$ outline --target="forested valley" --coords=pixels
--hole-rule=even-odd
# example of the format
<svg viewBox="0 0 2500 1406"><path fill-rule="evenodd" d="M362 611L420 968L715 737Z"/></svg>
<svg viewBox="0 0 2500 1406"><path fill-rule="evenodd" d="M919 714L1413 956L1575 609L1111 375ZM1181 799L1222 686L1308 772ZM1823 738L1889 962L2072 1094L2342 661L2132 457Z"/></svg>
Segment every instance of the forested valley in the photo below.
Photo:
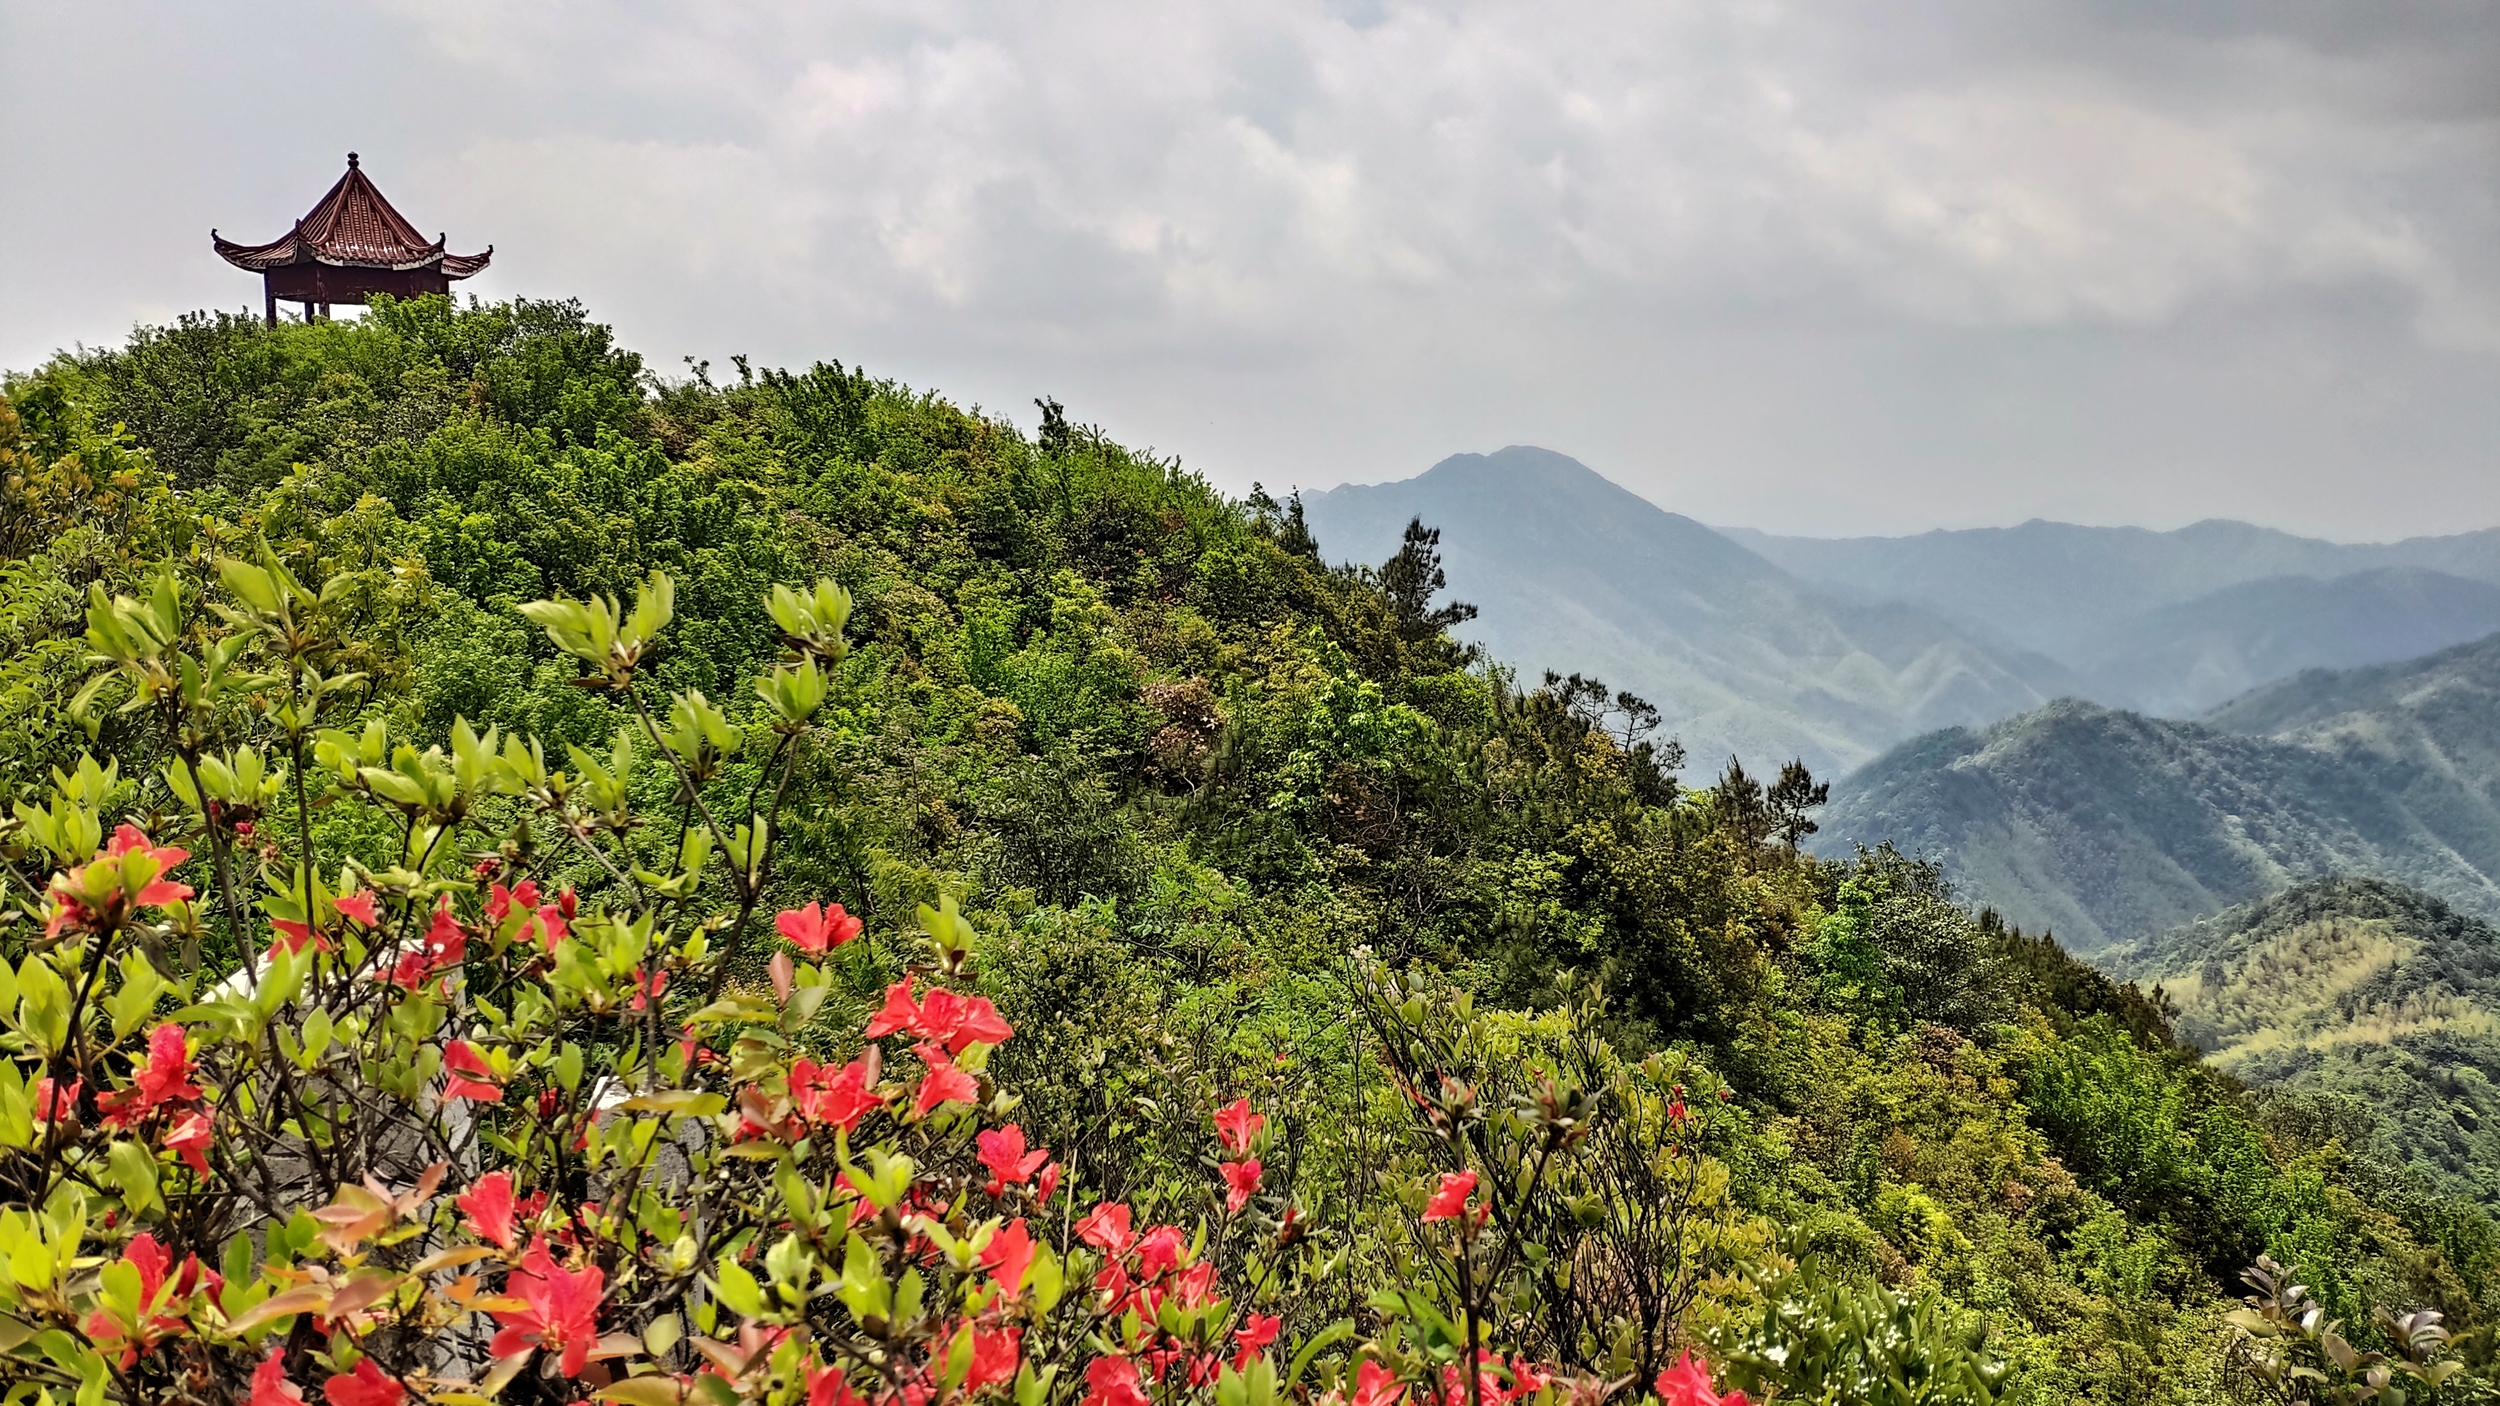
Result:
<svg viewBox="0 0 2500 1406"><path fill-rule="evenodd" d="M2178 1038L2178 1007L1958 901L1936 866L1888 848L1812 854L1821 781L1687 758L1655 707L1585 675L1523 677L1460 643L1429 523L1382 563L1333 565L1293 497L1238 500L1045 400L1039 433L844 365L659 374L574 303L414 301L311 325L202 314L0 384L0 1107L0 1381L17 1401L945 1403L1622 1402L2471 1402L2499 1398L2500 1234L2468 1177L2436 1182L2295 1096L2257 1096Z"/></svg>

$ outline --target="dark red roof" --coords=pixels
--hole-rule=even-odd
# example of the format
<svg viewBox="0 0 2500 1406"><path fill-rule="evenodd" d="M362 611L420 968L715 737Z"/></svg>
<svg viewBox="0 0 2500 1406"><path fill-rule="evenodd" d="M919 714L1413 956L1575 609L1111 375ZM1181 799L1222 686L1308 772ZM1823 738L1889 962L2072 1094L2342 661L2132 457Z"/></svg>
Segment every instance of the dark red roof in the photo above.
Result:
<svg viewBox="0 0 2500 1406"><path fill-rule="evenodd" d="M361 169L356 153L348 154L348 171L292 230L274 241L256 246L240 245L211 233L216 251L232 265L257 272L284 265L315 262L340 267L408 269L438 266L449 279L463 279L488 267L493 250L468 256L447 255L445 238L429 241L393 207Z"/></svg>

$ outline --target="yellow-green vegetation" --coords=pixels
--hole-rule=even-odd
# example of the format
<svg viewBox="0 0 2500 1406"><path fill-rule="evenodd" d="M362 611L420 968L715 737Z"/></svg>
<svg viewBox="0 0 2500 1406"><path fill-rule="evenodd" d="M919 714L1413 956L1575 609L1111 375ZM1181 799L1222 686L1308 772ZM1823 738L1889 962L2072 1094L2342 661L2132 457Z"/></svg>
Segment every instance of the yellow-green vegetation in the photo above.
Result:
<svg viewBox="0 0 2500 1406"><path fill-rule="evenodd" d="M2424 895L2373 879L2313 880L2114 955L2111 966L2159 987L2178 1006L2178 1034L2205 1051L2213 1064L2264 1088L2282 1117L2426 1181L2500 1206L2500 964L2500 930Z"/></svg>
<svg viewBox="0 0 2500 1406"><path fill-rule="evenodd" d="M1379 1322L1414 1121L1478 1096L1515 1112L1543 1096L1538 1070L1583 1057L1650 1145L1621 1148L1622 1184L1673 1216L1567 1204L1502 1252L1557 1302L1620 1298L1621 1338L1549 1323L1557 1357L1616 1377L1683 1342L1706 1343L1784 1399L2216 1402L2251 1399L2250 1332L2225 1321L2260 1254L2290 1265L2359 1350L2395 1350L2373 1310L2442 1312L2471 1368L2437 1400L2485 1400L2500 1302L2500 1242L2484 1212L2287 1103L2260 1100L2172 1037L2173 1008L1959 904L1937 868L1882 849L1826 860L1801 851L1814 779L1681 781L1654 710L1581 677L1527 684L1451 641L1427 533L1377 569L1326 568L1295 503L1238 501L1047 406L1039 435L839 365L663 383L574 305L416 301L346 323L264 329L247 318L194 318L9 379L0 417L0 755L9 957L40 945L41 815L88 811L189 849L186 883L247 894L253 914L204 903L164 963L182 979L228 971L288 909L297 875L397 852L389 791L482 755L477 738L533 739L651 877L717 871L700 815L773 816L773 863L733 872L721 981L757 993L777 978L743 916L836 901L868 926L824 1019L853 1030L917 948L918 911L961 913L968 969L1016 1032L988 1066L1085 1194L1176 1217L1203 1189L1206 1120L1244 1093L1277 1118L1269 1176L1337 1267L1300 1315ZM820 707L757 693L806 610L758 611L777 585L828 579L850 595ZM98 659L159 620L174 654L267 678L202 711L166 703L199 681ZM481 851L591 897L623 878L530 842L481 808L449 855ZM663 593L674 620L612 667L590 600ZM300 584L301 649L236 564ZM1660 1137L1692 1140L1684 1190L1641 1183ZM710 993L693 981L663 991L653 1021L685 1019ZM1898 1370L1937 1383L1874 1395L1829 1384ZM783 718L804 714L809 746L782 750ZM327 805L333 775L375 802Z"/></svg>

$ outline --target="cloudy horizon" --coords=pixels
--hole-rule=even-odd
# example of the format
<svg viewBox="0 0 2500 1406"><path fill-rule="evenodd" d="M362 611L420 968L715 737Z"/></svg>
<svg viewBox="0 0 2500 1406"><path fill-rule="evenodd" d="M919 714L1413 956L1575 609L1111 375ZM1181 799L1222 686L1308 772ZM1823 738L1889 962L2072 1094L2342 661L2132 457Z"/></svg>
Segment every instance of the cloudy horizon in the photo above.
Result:
<svg viewBox="0 0 2500 1406"><path fill-rule="evenodd" d="M270 239L336 178L349 148L410 218L496 260L465 292L581 299L664 375L745 353L761 366L837 359L1032 423L1036 395L1240 491L1409 478L1449 454L1530 442L1570 454L1661 505L1704 521L1823 537L2056 520L2168 528L2220 516L2351 542L2500 525L2500 10L2486 5L1935 3L1912 9L1754 3L1576 6L1304 0L1246 11L1216 6L400 4L70 8L0 0L0 112L12 130L10 219L0 226L0 366L15 368L199 307L258 308L258 284L209 253L207 232Z"/></svg>

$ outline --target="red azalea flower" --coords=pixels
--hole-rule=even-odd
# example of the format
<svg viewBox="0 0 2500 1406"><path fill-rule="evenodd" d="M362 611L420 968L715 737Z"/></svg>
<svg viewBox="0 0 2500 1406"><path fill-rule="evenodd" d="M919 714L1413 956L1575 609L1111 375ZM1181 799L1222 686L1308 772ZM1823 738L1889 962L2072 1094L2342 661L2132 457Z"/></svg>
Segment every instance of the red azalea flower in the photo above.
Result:
<svg viewBox="0 0 2500 1406"><path fill-rule="evenodd" d="M174 1293L165 1293L170 1256L149 1232L132 1239L123 1257L137 1269L141 1280L135 1322L101 1310L92 1313L83 1331L100 1351L120 1347L120 1365L125 1369L135 1363L143 1349L150 1347L162 1336L185 1327L183 1318L163 1312L173 1298L186 1297L178 1284ZM196 1281L196 1264L190 1276Z"/></svg>
<svg viewBox="0 0 2500 1406"><path fill-rule="evenodd" d="M987 997L963 997L949 990L938 988L929 991L917 1031L928 1039L944 1043L950 1055L958 1055L975 1043L995 1045L1002 1043L1014 1033Z"/></svg>
<svg viewBox="0 0 2500 1406"><path fill-rule="evenodd" d="M836 1369L808 1364L803 1369L806 1394L804 1406L866 1406L865 1400L852 1388L843 1374Z"/></svg>
<svg viewBox="0 0 2500 1406"><path fill-rule="evenodd" d="M865 1037L872 1040L903 1030L944 1047L949 1056L956 1056L975 1043L997 1045L1013 1035L1013 1028L999 1016L993 1003L985 997L965 997L944 988L931 988L922 1004L913 1001L911 976L888 989L884 1004L866 1028Z"/></svg>
<svg viewBox="0 0 2500 1406"><path fill-rule="evenodd" d="M1251 1111L1248 1099L1244 1096L1215 1114L1215 1123L1221 1143L1228 1152L1237 1153L1247 1152L1265 1121L1263 1115Z"/></svg>
<svg viewBox="0 0 2500 1406"><path fill-rule="evenodd" d="M1228 1187L1225 1205L1228 1213L1238 1213L1260 1189L1262 1172L1261 1160L1253 1158L1241 1161L1221 1164L1221 1171Z"/></svg>
<svg viewBox="0 0 2500 1406"><path fill-rule="evenodd" d="M1081 1406L1149 1406L1134 1361L1119 1357L1101 1357L1088 1364L1086 1379L1089 1390Z"/></svg>
<svg viewBox="0 0 2500 1406"><path fill-rule="evenodd" d="M156 877L186 861L190 852L177 847L152 845L147 836L135 826L126 822L118 825L102 857L121 861L125 879L135 872L147 873L147 878L131 898L139 906L161 906L192 897L194 891L190 886ZM149 873L144 865L133 867L124 857L141 852L155 867Z"/></svg>
<svg viewBox="0 0 2500 1406"><path fill-rule="evenodd" d="M1124 1255L1136 1241L1131 1229L1132 1219L1130 1210L1124 1203L1106 1202L1099 1204L1078 1221L1074 1229L1079 1239L1112 1256Z"/></svg>
<svg viewBox="0 0 2500 1406"><path fill-rule="evenodd" d="M1721 1395L1716 1392L1705 1360L1695 1358L1687 1349L1674 1365L1661 1372L1653 1385L1664 1406L1751 1406L1743 1392Z"/></svg>
<svg viewBox="0 0 2500 1406"><path fill-rule="evenodd" d="M501 1328L488 1347L491 1355L502 1360L538 1347L561 1354L560 1369L567 1378L580 1375L597 1338L595 1322L603 1291L604 1273L596 1264L574 1272L555 1267L543 1240L534 1242L522 1259L521 1266L506 1278L504 1296L520 1299L525 1307L518 1311L491 1310Z"/></svg>
<svg viewBox="0 0 2500 1406"><path fill-rule="evenodd" d="M1352 1406L1393 1406L1403 1398L1405 1389L1394 1373L1377 1361L1365 1359L1358 1369L1356 1391L1352 1399Z"/></svg>
<svg viewBox="0 0 2500 1406"><path fill-rule="evenodd" d="M972 1075L955 1067L942 1049L931 1043L924 1043L914 1047L928 1067L915 1099L915 1116L924 1118L941 1105L948 1102L976 1102L979 1096L978 1084Z"/></svg>
<svg viewBox="0 0 2500 1406"><path fill-rule="evenodd" d="M791 1099L802 1116L817 1124L838 1126L847 1132L854 1131L868 1112L883 1106L883 1099L872 1091L877 1069L867 1056L840 1067L820 1065L803 1056L795 1061L789 1080Z"/></svg>
<svg viewBox="0 0 2500 1406"><path fill-rule="evenodd" d="M514 1241L514 1205L513 1180L508 1172L498 1171L479 1178L466 1193L455 1199L455 1205L468 1219L469 1227L482 1238L501 1248L510 1249Z"/></svg>
<svg viewBox="0 0 2500 1406"><path fill-rule="evenodd" d="M1004 1295L1011 1297L1019 1292L1026 1272L1034 1256L1034 1244L1021 1217L994 1233L980 1255L979 1264L990 1273Z"/></svg>
<svg viewBox="0 0 2500 1406"><path fill-rule="evenodd" d="M962 1387L966 1392L976 1392L990 1385L1010 1381L1016 1376L1020 1361L1020 1328L1009 1327L1001 1330L973 1329L973 1350L971 1366Z"/></svg>
<svg viewBox="0 0 2500 1406"><path fill-rule="evenodd" d="M541 941L548 952L552 952L559 943L569 936L569 927L564 914L555 904L541 905L536 911L535 918Z"/></svg>
<svg viewBox="0 0 2500 1406"><path fill-rule="evenodd" d="M159 877L189 857L187 850L152 845L138 828L126 823L118 826L109 844L86 864L56 875L49 886L50 912L45 931L47 938L56 937L69 926L92 927L109 924L128 906L162 906L191 897L192 887Z"/></svg>
<svg viewBox="0 0 2500 1406"><path fill-rule="evenodd" d="M356 921L363 926L372 927L379 923L372 891L361 891L336 898L332 903L337 912Z"/></svg>
<svg viewBox="0 0 2500 1406"><path fill-rule="evenodd" d="M1477 1184L1477 1176L1471 1169L1443 1175L1422 1216L1422 1220L1428 1223L1456 1218L1466 1213L1468 1199Z"/></svg>
<svg viewBox="0 0 2500 1406"><path fill-rule="evenodd" d="M1244 1326L1233 1334L1238 1349L1232 1361L1235 1371L1242 1372L1275 1341L1281 1327L1280 1316L1251 1314L1247 1316Z"/></svg>
<svg viewBox="0 0 2500 1406"><path fill-rule="evenodd" d="M324 1395L331 1406L402 1406L406 1399L406 1390L398 1381L384 1374L370 1356L359 1360L353 1374L333 1374L324 1385Z"/></svg>
<svg viewBox="0 0 2500 1406"><path fill-rule="evenodd" d="M1119 1263L1115 1261L1109 1263L1095 1276L1094 1287L1104 1298L1112 1314L1124 1313L1137 1302L1133 1282Z"/></svg>
<svg viewBox="0 0 2500 1406"><path fill-rule="evenodd" d="M443 895L436 906L426 936L426 945L443 964L457 964L465 959L466 931L453 914L450 895Z"/></svg>
<svg viewBox="0 0 2500 1406"><path fill-rule="evenodd" d="M489 898L484 906L484 914L490 923L499 926L516 905L525 912L537 906L538 891L534 881L523 880L518 886L509 888L499 881L491 883Z"/></svg>
<svg viewBox="0 0 2500 1406"><path fill-rule="evenodd" d="M1036 1196L1037 1204L1047 1205L1059 1182L1061 1173L1060 1165L1053 1161L1043 1168L1036 1182Z"/></svg>
<svg viewBox="0 0 2500 1406"><path fill-rule="evenodd" d="M1508 1399L1515 1400L1542 1391L1549 1383L1548 1375L1536 1364L1523 1357L1512 1359L1511 1366L1512 1385L1507 1393Z"/></svg>
<svg viewBox="0 0 2500 1406"><path fill-rule="evenodd" d="M1049 1159L1048 1149L1026 1150L1026 1136L1020 1125L1011 1124L1002 1129L982 1131L977 1137L978 1161L993 1174L987 1189L991 1196L1002 1195L1005 1185L1024 1185Z"/></svg>
<svg viewBox="0 0 2500 1406"><path fill-rule="evenodd" d="M864 1032L866 1039L875 1040L896 1032L915 1028L920 1020L921 1008L912 998L913 977L907 976L887 990L882 1007L870 1021Z"/></svg>
<svg viewBox="0 0 2500 1406"><path fill-rule="evenodd" d="M300 1390L285 1377L283 1364L284 1348L273 1348L252 1375L251 1393L246 1406L301 1406L305 1399Z"/></svg>
<svg viewBox="0 0 2500 1406"><path fill-rule="evenodd" d="M465 960L466 932L452 913L450 896L446 895L439 900L418 950L403 955L385 980L404 989L415 990L438 972L459 966Z"/></svg>
<svg viewBox="0 0 2500 1406"><path fill-rule="evenodd" d="M53 1080L47 1076L37 1079L30 1094L35 1124L41 1126L57 1121L76 1121L78 1103L83 1089L83 1079L72 1080L65 1090L57 1090Z"/></svg>
<svg viewBox="0 0 2500 1406"><path fill-rule="evenodd" d="M273 958L282 950L288 955L298 955L309 945L318 943L320 950L327 952L332 949L326 939L319 938L307 924L288 920L272 918L272 926L279 935L268 950L268 955Z"/></svg>
<svg viewBox="0 0 2500 1406"><path fill-rule="evenodd" d="M166 1150L174 1152L201 1177L208 1177L212 1173L204 1155L213 1142L213 1124L207 1114L195 1111L185 1117L164 1134L162 1144Z"/></svg>
<svg viewBox="0 0 2500 1406"><path fill-rule="evenodd" d="M1689 1114L1684 1102L1679 1098L1671 1101L1667 1110L1667 1115L1672 1123L1682 1125L1688 1120Z"/></svg>
<svg viewBox="0 0 2500 1406"><path fill-rule="evenodd" d="M634 991L629 1008L638 1012L646 1009L649 1001L659 998L664 992L669 979L669 972L665 968L644 972L637 972L634 981Z"/></svg>
<svg viewBox="0 0 2500 1406"><path fill-rule="evenodd" d="M847 914L839 903L826 907L813 901L804 909L789 909L778 913L775 920L778 931L800 949L811 954L821 954L833 947L839 947L858 937L863 928L862 921Z"/></svg>
<svg viewBox="0 0 2500 1406"><path fill-rule="evenodd" d="M1217 1265L1211 1260L1197 1262L1176 1276L1174 1284L1175 1296L1183 1309L1197 1309L1215 1300Z"/></svg>
<svg viewBox="0 0 2500 1406"><path fill-rule="evenodd" d="M1150 1278L1179 1266L1187 1253L1187 1238L1177 1226L1164 1225L1151 1228L1138 1241L1139 1268L1142 1275Z"/></svg>
<svg viewBox="0 0 2500 1406"><path fill-rule="evenodd" d="M504 1092L491 1065L477 1049L467 1041L453 1041L445 1046L444 1063L446 1074L445 1097L469 1099L482 1102L500 1102ZM542 1107L542 1118L550 1112Z"/></svg>
<svg viewBox="0 0 2500 1406"><path fill-rule="evenodd" d="M151 1034L147 1061L135 1070L132 1086L99 1096L98 1108L114 1127L127 1128L154 1109L166 1103L191 1101L202 1097L202 1090L189 1082L191 1071L185 1030L181 1025L169 1022L160 1024Z"/></svg>

